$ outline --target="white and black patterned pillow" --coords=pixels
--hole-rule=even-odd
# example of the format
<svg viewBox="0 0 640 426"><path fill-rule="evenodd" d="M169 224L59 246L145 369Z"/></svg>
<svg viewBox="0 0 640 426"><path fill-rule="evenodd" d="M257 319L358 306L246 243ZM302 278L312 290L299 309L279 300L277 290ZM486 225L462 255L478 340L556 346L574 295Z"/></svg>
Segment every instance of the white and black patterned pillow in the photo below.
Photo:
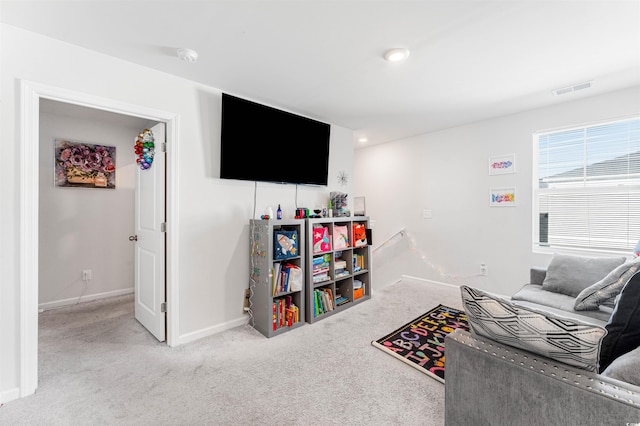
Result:
<svg viewBox="0 0 640 426"><path fill-rule="evenodd" d="M640 257L616 267L604 278L581 291L576 298L574 308L576 310L597 310L600 305L614 306L614 300L628 281L640 268Z"/></svg>
<svg viewBox="0 0 640 426"><path fill-rule="evenodd" d="M587 323L574 319L556 316L552 314L515 305L511 301L483 291L466 286L461 286L461 293L465 311L472 332L498 342L541 355L554 360L590 371L596 371L599 359L600 344L607 331L603 327Z"/></svg>

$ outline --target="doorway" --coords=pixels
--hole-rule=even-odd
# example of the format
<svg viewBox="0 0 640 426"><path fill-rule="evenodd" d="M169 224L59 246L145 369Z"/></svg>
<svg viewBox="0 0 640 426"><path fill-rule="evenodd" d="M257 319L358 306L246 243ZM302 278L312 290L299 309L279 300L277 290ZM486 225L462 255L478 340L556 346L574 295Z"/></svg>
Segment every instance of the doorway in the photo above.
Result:
<svg viewBox="0 0 640 426"><path fill-rule="evenodd" d="M20 395L23 397L34 393L37 387L38 371L37 365L38 333L38 272L39 258L38 254L39 232L39 144L40 99L46 99L73 105L111 112L166 124L167 148L168 157L166 167L166 221L172 224L174 230L178 229L177 209L175 203L175 189L178 164L172 148L177 144L176 114L66 90L31 82L21 81L22 114L21 119L21 203L22 219L20 229ZM173 346L177 341L178 319L176 293L177 232L167 233L166 250L166 341L169 346Z"/></svg>
<svg viewBox="0 0 640 426"><path fill-rule="evenodd" d="M133 291L135 271L134 252L135 242L128 239L134 233L136 174L136 165L132 142L138 133L157 123L135 117L44 99L40 99L39 128L40 141L39 152L40 163L39 190L39 309L44 311L104 298L124 295ZM109 181L101 187L93 184L92 171L104 168L102 159L93 158L96 148L107 157L106 164L115 165L112 173L99 172ZM74 175L85 173L81 179ZM85 148L92 151L85 154ZM63 153L68 154L63 161Z"/></svg>

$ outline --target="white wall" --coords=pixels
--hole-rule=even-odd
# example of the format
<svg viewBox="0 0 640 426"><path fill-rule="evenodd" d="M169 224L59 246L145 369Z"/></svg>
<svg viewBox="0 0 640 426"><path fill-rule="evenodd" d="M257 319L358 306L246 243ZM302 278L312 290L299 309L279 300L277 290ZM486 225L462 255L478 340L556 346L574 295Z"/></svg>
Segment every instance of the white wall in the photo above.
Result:
<svg viewBox="0 0 640 426"><path fill-rule="evenodd" d="M78 302L80 297L84 300L134 291L134 244L127 240L134 232L135 155L133 151L133 142L139 132L145 128L145 120L139 119L139 126L135 127L96 118L80 117L63 114L41 112L39 122L40 126L39 227L39 305L44 309ZM96 189L54 186L54 139L61 139L116 147L116 189ZM85 285L81 273L85 269L92 269L92 279Z"/></svg>
<svg viewBox="0 0 640 426"><path fill-rule="evenodd" d="M20 83L22 79L50 86L110 99L129 104L178 114L178 142L172 149L177 150L179 161L178 193L179 239L178 278L179 318L178 343L184 343L246 322L247 318L242 309L244 289L248 286L249 268L249 245L248 222L254 212L254 186L252 182L219 180L219 123L221 90L198 84L3 24L0 28L0 113L3 165L0 169L0 255L0 402L15 398L19 394L20 284L19 279L20 181ZM330 191L337 190L351 194L353 178L345 187L337 182L338 173L343 170L352 178L353 137L351 130L332 125L331 132L329 183L328 187L300 187L261 183L257 185L256 216L262 214L266 206L281 204L285 217L292 217L296 205L313 208L326 205Z"/></svg>
<svg viewBox="0 0 640 426"><path fill-rule="evenodd" d="M546 266L552 254L533 254L532 249L532 172L533 132L640 113L640 86L596 97L583 97L550 107L485 121L367 148L356 150L354 158L355 193L366 197L367 214L375 219L374 248L403 227L407 228L407 238L395 238L374 253L375 289L398 279L402 274L459 285L466 284L509 296L528 282L530 265ZM488 157L515 153L516 174L488 176ZM517 207L489 207L488 196L490 188L516 187ZM489 274L485 277L478 277L480 263L487 264ZM422 219L423 209L432 210L432 219Z"/></svg>

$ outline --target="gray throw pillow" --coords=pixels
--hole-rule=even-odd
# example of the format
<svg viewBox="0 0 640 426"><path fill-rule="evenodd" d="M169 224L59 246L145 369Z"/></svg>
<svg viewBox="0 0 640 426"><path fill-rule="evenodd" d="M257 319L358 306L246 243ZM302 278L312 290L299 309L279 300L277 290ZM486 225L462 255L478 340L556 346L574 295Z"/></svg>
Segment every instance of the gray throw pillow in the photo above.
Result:
<svg viewBox="0 0 640 426"><path fill-rule="evenodd" d="M546 276L542 284L543 290L568 295L572 297L577 297L581 291L604 278L614 269L622 264L626 261L626 257L608 258L592 258L572 255L554 254L547 269Z"/></svg>
<svg viewBox="0 0 640 426"><path fill-rule="evenodd" d="M595 372L599 361L601 342L606 333L603 327L571 318L558 316L551 313L517 305L506 299L462 284L461 291L462 300L472 333L486 337L500 343L525 350L567 364L590 371Z"/></svg>
<svg viewBox="0 0 640 426"><path fill-rule="evenodd" d="M617 267L604 278L580 292L575 301L574 309L579 311L588 310L597 310L600 305L604 305L613 306L616 297L621 291L624 286L629 280L640 268L640 256Z"/></svg>
<svg viewBox="0 0 640 426"><path fill-rule="evenodd" d="M639 347L615 359L602 373L602 375L608 377L626 382L640 387L640 347Z"/></svg>

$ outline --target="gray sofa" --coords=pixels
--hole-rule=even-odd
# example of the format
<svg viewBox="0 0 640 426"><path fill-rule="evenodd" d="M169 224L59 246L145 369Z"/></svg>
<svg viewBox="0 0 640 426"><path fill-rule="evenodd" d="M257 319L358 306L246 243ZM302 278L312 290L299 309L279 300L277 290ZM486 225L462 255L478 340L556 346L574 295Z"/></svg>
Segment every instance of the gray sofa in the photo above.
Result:
<svg viewBox="0 0 640 426"><path fill-rule="evenodd" d="M609 319L613 310L610 306L601 306L596 310L577 311L574 309L575 297L563 293L548 291L543 288L543 283L546 277L547 268L537 267L530 268L530 283L526 284L510 298L520 305L534 307L543 307L545 310L550 308L553 312L576 318L586 319L584 317L594 320L593 322L604 326Z"/></svg>
<svg viewBox="0 0 640 426"><path fill-rule="evenodd" d="M462 289L463 299L472 327L472 332L457 330L446 337L445 421L447 425L597 425L606 424L617 425L640 424L640 386L626 382L638 383L640 375L640 348L630 351L625 339L636 347L640 329L640 271L620 277L625 281L614 303L589 310L575 310L576 297L543 289L547 271L543 268L531 268L531 281L510 299L501 301L497 296L496 301L516 310L521 308L553 318L572 319L595 332L601 330L599 345L591 356L591 362L606 353L613 362L607 361L608 368L600 375L600 365L591 365L591 370L573 359L559 357L554 353L548 357L538 351L528 352L526 344L519 347L504 343L505 339L489 337L495 324L490 324L485 330L478 325L482 303L494 302L491 295L478 290ZM465 291L484 297L477 306L465 296ZM631 324L622 317L623 313L632 315ZM618 326L625 322L623 331ZM624 373L618 372L620 364Z"/></svg>
<svg viewBox="0 0 640 426"><path fill-rule="evenodd" d="M497 343L461 330L457 330L445 337L446 357L445 396L445 424L453 426L491 426L590 425L627 425L640 423L640 388L623 382L560 363L544 357Z"/></svg>

